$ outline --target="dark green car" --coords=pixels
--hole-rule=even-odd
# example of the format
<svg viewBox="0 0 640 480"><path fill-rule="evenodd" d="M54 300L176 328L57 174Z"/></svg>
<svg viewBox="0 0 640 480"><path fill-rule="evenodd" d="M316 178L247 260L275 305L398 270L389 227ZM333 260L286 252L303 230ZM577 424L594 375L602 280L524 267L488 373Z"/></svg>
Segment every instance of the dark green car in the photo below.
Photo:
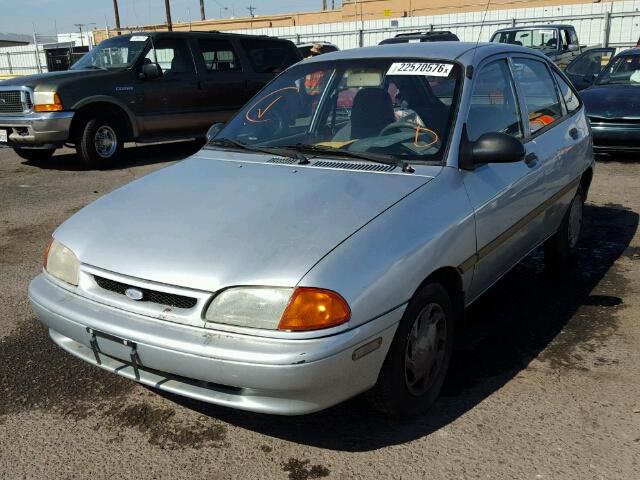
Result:
<svg viewBox="0 0 640 480"><path fill-rule="evenodd" d="M118 36L105 40L79 60L69 71L48 73L17 78L0 83L0 146L14 148L17 154L28 160L43 160L52 156L56 149L65 146L74 146L82 162L90 169L113 165L126 142L133 141L140 143L204 137L211 124L226 121L249 99L278 73L300 60L301 56L292 42L269 37L216 33L143 32L134 34Z"/></svg>

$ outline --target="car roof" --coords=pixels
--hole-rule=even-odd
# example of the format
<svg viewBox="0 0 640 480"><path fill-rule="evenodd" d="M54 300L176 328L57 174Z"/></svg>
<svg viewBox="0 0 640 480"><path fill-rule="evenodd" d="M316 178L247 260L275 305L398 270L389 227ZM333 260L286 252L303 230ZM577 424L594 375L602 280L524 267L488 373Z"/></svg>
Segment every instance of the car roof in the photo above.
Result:
<svg viewBox="0 0 640 480"><path fill-rule="evenodd" d="M273 41L290 42L290 40L264 35L253 35L234 33L223 32L215 30L208 31L171 32L165 31L160 32L146 31L133 32L129 34L123 34L122 37L125 37L137 35L143 35L152 36L155 38L159 38L167 36L176 37L183 37L187 38L192 37L204 37L209 36L217 38L224 37L247 38L267 39Z"/></svg>
<svg viewBox="0 0 640 480"><path fill-rule="evenodd" d="M640 55L640 48L636 47L632 47L632 48L627 49L620 52L615 56L617 57L638 55Z"/></svg>
<svg viewBox="0 0 640 480"><path fill-rule="evenodd" d="M439 60L458 61L464 65L476 65L483 59L489 56L501 53L520 53L537 56L543 59L548 59L545 55L529 48L510 44L485 42L481 43L469 42L458 42L443 41L439 42L403 43L394 43L327 53L304 61L306 63L353 59L388 58L421 58Z"/></svg>
<svg viewBox="0 0 640 480"><path fill-rule="evenodd" d="M552 28L550 29L561 28L569 28L574 29L575 27L569 24L540 24L536 25L524 25L517 27L511 27L499 29L493 33L503 32L514 31L526 29L547 29Z"/></svg>

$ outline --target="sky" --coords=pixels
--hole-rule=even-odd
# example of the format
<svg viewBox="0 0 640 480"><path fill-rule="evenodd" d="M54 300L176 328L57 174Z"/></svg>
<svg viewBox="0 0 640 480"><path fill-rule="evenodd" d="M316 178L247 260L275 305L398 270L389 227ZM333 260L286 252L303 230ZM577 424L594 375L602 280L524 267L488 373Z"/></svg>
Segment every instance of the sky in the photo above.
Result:
<svg viewBox="0 0 640 480"><path fill-rule="evenodd" d="M104 28L106 22L112 28L115 24L113 10L113 0L18 0L0 0L0 33L32 33L34 26L38 33L49 35L56 33L65 33L79 30L74 24L95 22L99 28ZM248 16L247 7L251 4L256 7L255 15L321 9L323 0L205 0L205 9L207 18L231 17L235 11L235 16ZM164 0L118 0L121 26L140 25L165 22ZM172 17L174 22L199 19L199 0L170 0Z"/></svg>

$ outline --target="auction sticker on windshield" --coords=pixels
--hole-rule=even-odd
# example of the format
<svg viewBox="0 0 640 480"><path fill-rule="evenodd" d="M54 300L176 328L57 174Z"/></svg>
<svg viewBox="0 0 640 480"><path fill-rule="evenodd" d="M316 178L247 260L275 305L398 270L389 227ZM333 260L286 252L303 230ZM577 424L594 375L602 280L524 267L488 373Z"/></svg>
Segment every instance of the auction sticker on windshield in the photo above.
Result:
<svg viewBox="0 0 640 480"><path fill-rule="evenodd" d="M414 62L399 62L392 64L387 72L387 75L413 75L436 76L447 77L453 68L453 64Z"/></svg>
<svg viewBox="0 0 640 480"><path fill-rule="evenodd" d="M8 135L7 130L4 130L0 129L0 143L7 143L8 141Z"/></svg>
<svg viewBox="0 0 640 480"><path fill-rule="evenodd" d="M146 41L148 37L146 36L134 36L130 37L130 39L131 42L142 42Z"/></svg>

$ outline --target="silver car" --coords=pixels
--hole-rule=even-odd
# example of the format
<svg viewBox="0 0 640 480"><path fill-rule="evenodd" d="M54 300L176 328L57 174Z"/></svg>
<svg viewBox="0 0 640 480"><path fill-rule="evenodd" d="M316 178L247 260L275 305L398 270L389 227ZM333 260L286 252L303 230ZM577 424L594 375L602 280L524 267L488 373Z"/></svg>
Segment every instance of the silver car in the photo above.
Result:
<svg viewBox="0 0 640 480"><path fill-rule="evenodd" d="M331 53L297 64L278 76L225 126L214 125L207 146L191 158L137 180L105 196L75 214L54 232L42 272L30 284L29 297L40 321L48 327L53 341L72 355L114 373L166 391L233 408L284 415L302 414L321 410L365 391L374 406L392 416L423 414L438 395L446 375L456 331L462 326L465 308L537 246L544 244L546 261L552 266L567 261L575 253L581 230L583 206L594 169L591 136L583 105L564 75L541 53L511 45L444 42L381 46Z"/></svg>

